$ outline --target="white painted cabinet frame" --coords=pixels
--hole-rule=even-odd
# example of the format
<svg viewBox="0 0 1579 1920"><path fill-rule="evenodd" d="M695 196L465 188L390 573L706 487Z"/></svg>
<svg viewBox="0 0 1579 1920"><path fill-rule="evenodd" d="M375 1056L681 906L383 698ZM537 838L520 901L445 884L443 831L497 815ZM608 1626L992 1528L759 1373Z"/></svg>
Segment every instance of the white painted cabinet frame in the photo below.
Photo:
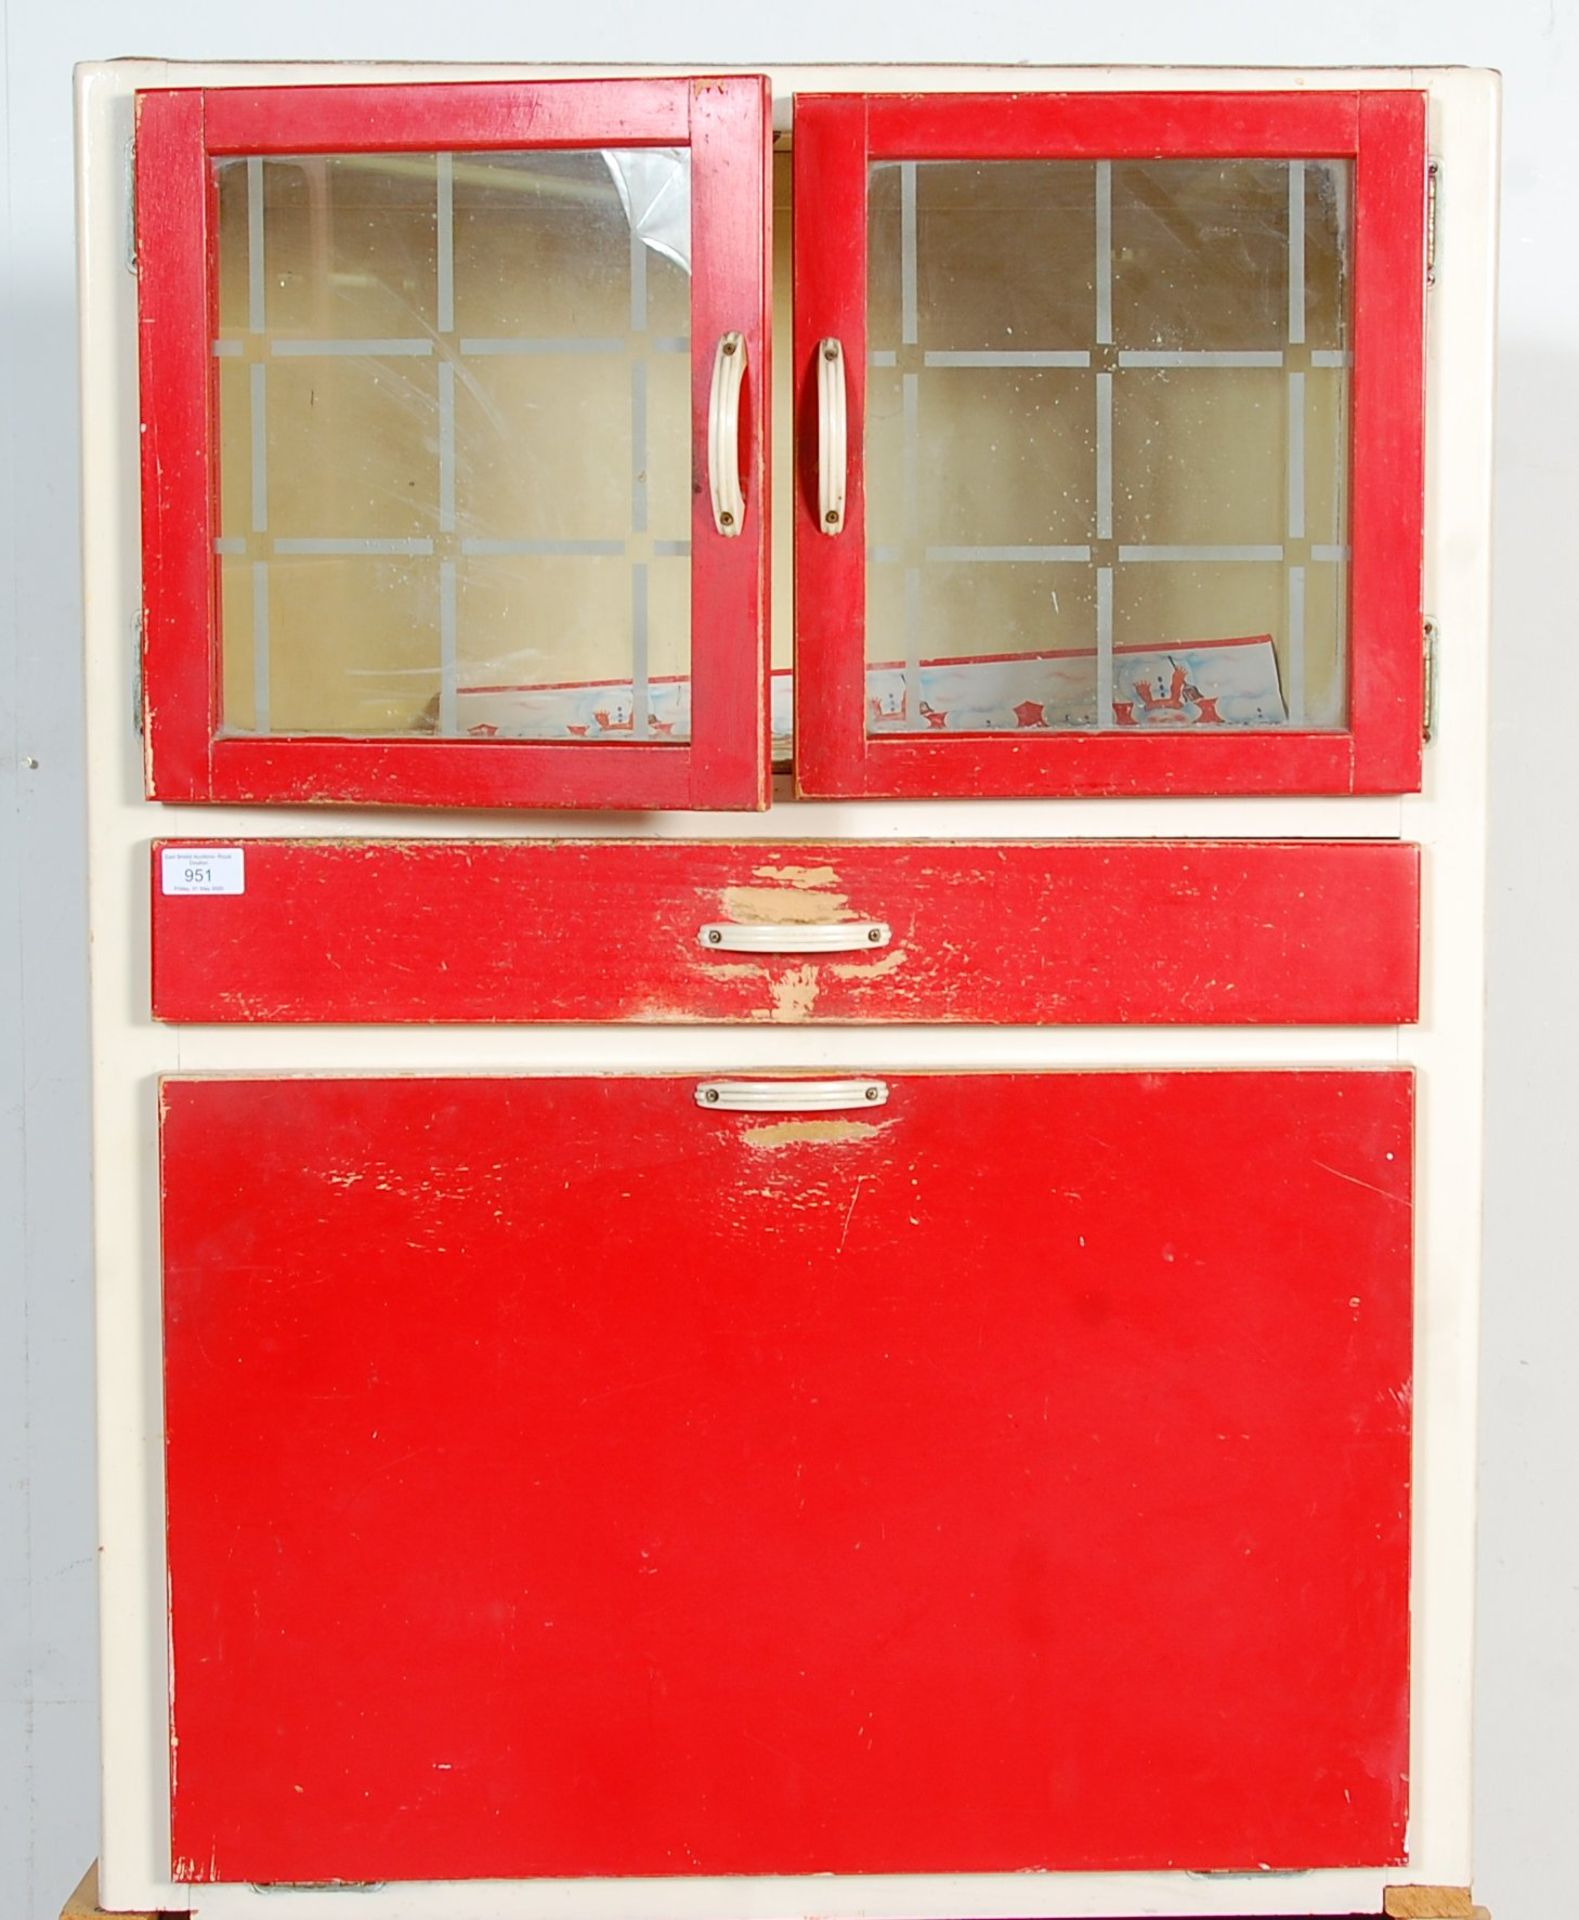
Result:
<svg viewBox="0 0 1579 1920"><path fill-rule="evenodd" d="M200 1906L206 1920L790 1920L807 1913L880 1917L1380 1912L1387 1886L1469 1884L1476 1317L1481 1235L1485 789L1499 87L1491 74L1432 69L1300 72L905 67L769 69L782 138L795 92L1419 87L1429 95L1430 150L1442 168L1440 235L1428 316L1426 603L1439 634L1434 736L1420 795L1344 798L794 804L782 793L775 813L720 816L715 830L730 837L1405 837L1424 848L1423 1016L1416 1027L1337 1029L715 1029L160 1027L149 1017L147 844L173 839L322 833L321 810L150 807L135 726L135 623L139 604L135 283L128 256L132 97L139 88L325 84L345 76L334 66L94 64L78 71L104 1809L101 1897L107 1909L177 1911ZM1419 1077L1412 1759L1408 1870L1233 1876L1176 1873L412 1884L346 1892L176 1885L170 1876L155 1080L168 1072L824 1070L829 1074L975 1065L1410 1064ZM561 839L620 831L610 816L476 814L469 836L549 834ZM581 69L384 67L356 69L359 81L574 78ZM358 834L453 834L455 822L430 813L357 814ZM639 830L662 838L695 834L681 813L642 817Z"/></svg>

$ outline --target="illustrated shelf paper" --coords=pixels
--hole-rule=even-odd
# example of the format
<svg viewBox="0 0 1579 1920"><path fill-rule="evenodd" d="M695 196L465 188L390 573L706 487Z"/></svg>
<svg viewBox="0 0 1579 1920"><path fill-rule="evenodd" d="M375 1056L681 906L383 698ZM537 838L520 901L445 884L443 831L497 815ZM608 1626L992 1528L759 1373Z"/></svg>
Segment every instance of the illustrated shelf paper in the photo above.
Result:
<svg viewBox="0 0 1579 1920"><path fill-rule="evenodd" d="M868 730L875 734L948 731L1090 730L1096 726L1098 658L1094 650L925 661L914 671L897 662L872 666L866 680ZM1118 728L1275 727L1288 723L1271 636L1114 648L1111 726ZM630 681L532 687L482 686L458 689L459 731L470 738L685 741L691 734L690 678L653 679L640 714L635 687ZM787 750L792 735L793 673L782 669L771 676L773 740Z"/></svg>

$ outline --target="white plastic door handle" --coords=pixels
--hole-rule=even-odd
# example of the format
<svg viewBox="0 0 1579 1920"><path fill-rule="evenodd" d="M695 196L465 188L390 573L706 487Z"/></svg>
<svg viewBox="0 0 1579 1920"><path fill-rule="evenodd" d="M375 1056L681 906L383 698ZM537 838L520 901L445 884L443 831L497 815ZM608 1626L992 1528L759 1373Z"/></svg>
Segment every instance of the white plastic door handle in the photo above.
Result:
<svg viewBox="0 0 1579 1920"><path fill-rule="evenodd" d="M715 1081L699 1083L694 1091L697 1105L724 1111L769 1112L787 1113L861 1109L887 1104L890 1089L885 1081L867 1079L823 1080L788 1080L778 1081Z"/></svg>
<svg viewBox="0 0 1579 1920"><path fill-rule="evenodd" d="M862 951L888 946L892 937L889 924L878 921L853 921L849 922L804 924L799 923L747 924L724 922L703 924L698 933L698 943L713 951L776 953L806 953Z"/></svg>
<svg viewBox="0 0 1579 1920"><path fill-rule="evenodd" d="M748 356L744 334L734 331L723 334L716 350L709 399L708 430L708 476L715 530L727 538L741 534L746 504L740 474L739 434L741 394Z"/></svg>
<svg viewBox="0 0 1579 1920"><path fill-rule="evenodd" d="M818 408L818 509L820 530L827 535L837 535L844 527L848 460L847 394L842 344L835 338L824 338L817 348Z"/></svg>

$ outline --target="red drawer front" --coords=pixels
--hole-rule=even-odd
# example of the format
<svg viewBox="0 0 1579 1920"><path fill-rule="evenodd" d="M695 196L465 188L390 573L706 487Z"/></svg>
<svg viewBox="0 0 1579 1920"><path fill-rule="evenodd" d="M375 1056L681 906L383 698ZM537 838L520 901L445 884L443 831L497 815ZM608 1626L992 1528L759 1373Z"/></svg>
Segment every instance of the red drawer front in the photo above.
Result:
<svg viewBox="0 0 1579 1920"><path fill-rule="evenodd" d="M1418 1017L1419 849L1395 843L915 843L292 841L172 842L172 847L242 846L245 891L197 896L166 892L161 843L153 853L153 1009L159 1019L187 1022L847 1022L1396 1024ZM711 952L697 942L701 927L714 922L821 924L862 920L888 923L892 942L863 952Z"/></svg>
<svg viewBox="0 0 1579 1920"><path fill-rule="evenodd" d="M293 1881L890 1871L1324 1868L1399 1862L1406 1817L1412 1083L1400 1070L893 1075L888 1105L848 1114L742 1114L698 1106L691 1077L169 1080L162 1129L176 1877L188 1880Z"/></svg>

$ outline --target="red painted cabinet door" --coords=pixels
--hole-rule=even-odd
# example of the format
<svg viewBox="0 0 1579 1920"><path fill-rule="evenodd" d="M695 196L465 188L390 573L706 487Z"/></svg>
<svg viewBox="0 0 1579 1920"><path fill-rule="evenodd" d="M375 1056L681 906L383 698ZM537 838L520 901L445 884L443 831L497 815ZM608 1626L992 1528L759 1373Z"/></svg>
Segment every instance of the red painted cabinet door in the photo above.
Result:
<svg viewBox="0 0 1579 1920"><path fill-rule="evenodd" d="M768 793L767 665L769 112L766 80L738 77L154 91L138 96L136 171L142 447L145 725L150 796L175 801L762 809Z"/></svg>
<svg viewBox="0 0 1579 1920"><path fill-rule="evenodd" d="M795 119L795 259L797 780L806 795L1407 792L1419 787L1421 747L1425 101L1418 91L988 96L797 96Z"/></svg>
<svg viewBox="0 0 1579 1920"><path fill-rule="evenodd" d="M1311 1868L1399 1861L1406 1815L1412 1084L1404 1071L1302 1071L893 1075L886 1102L843 1113L736 1112L700 1105L694 1078L175 1078L161 1089L176 1876L185 1880L295 1881L930 1870Z"/></svg>

